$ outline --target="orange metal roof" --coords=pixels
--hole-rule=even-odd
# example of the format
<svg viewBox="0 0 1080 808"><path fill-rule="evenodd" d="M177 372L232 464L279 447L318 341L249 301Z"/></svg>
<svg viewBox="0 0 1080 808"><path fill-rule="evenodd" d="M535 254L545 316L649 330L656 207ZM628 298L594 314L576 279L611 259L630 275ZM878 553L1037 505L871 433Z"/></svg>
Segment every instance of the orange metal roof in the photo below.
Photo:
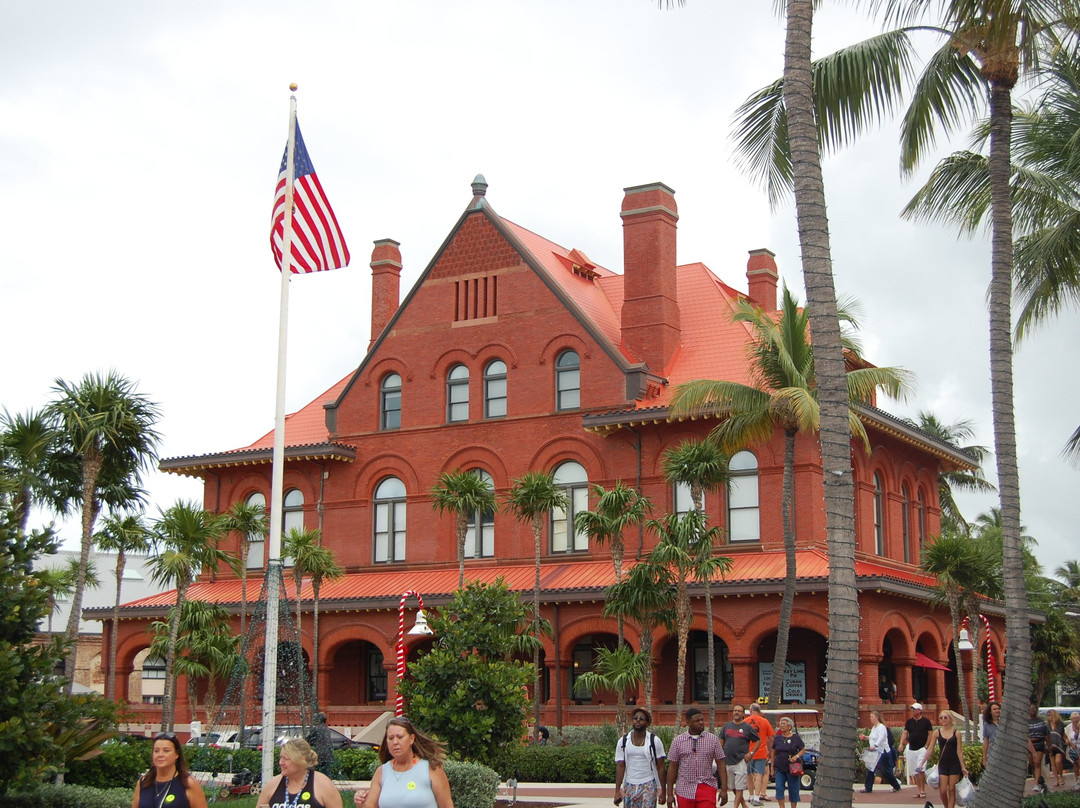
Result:
<svg viewBox="0 0 1080 808"><path fill-rule="evenodd" d="M350 602L360 606L377 601L395 601L403 591L416 590L431 598L448 598L458 587L458 572L456 568L420 570L383 569L349 574L338 580L323 582L319 602L332 610L336 604ZM605 588L614 582L614 572L610 559L569 561L543 564L541 568L541 587L548 599L557 599L561 596L601 597ZM733 568L716 586L768 585L771 590L784 579L786 571L785 554L781 551L733 553ZM512 591L531 593L535 578L535 566L530 564L466 568L467 579L491 583L501 576ZM930 588L936 583L932 577L886 564L856 560L856 577L860 579L883 579ZM240 604L242 583L237 579L211 582L197 582L188 590L188 598L225 604ZM800 581L827 583L829 568L826 554L820 550L799 550L797 554L797 574ZM158 611L175 604L175 590L150 596L123 606L128 615L134 610ZM259 598L259 583L248 581L248 601L253 602ZM286 570L285 591L290 600L296 596L290 574ZM98 612L102 617L111 611L111 607L87 610L88 615ZM304 600L312 600L310 584L305 583L302 594Z"/></svg>

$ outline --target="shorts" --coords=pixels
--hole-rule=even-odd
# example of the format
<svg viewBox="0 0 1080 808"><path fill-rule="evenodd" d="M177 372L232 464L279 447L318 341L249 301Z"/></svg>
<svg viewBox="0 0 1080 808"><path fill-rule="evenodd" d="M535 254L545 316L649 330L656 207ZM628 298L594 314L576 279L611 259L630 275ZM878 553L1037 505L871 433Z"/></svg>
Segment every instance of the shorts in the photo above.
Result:
<svg viewBox="0 0 1080 808"><path fill-rule="evenodd" d="M697 787L695 798L691 799L680 795L676 795L677 808L716 808L717 796L717 790L711 786L701 782Z"/></svg>
<svg viewBox="0 0 1080 808"><path fill-rule="evenodd" d="M915 774L924 774L925 770L923 762L923 758L925 754L925 749L921 748L916 750L909 747L904 751L907 777L909 783L914 783Z"/></svg>
<svg viewBox="0 0 1080 808"><path fill-rule="evenodd" d="M735 765L728 765L727 768L728 781L727 785L729 789L739 791L747 789L747 765L745 760L744 760Z"/></svg>
<svg viewBox="0 0 1080 808"><path fill-rule="evenodd" d="M749 762L749 773L754 774L765 774L768 761L767 758L759 758L753 759Z"/></svg>

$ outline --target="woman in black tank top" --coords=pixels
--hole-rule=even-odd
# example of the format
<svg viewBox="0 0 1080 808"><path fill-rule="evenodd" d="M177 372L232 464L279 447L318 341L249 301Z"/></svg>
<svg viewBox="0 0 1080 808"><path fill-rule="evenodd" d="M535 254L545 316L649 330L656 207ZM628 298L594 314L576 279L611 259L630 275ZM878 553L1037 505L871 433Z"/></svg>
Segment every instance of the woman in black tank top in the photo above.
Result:
<svg viewBox="0 0 1080 808"><path fill-rule="evenodd" d="M282 746L279 759L281 774L271 779L259 796L258 808L342 808L343 802L340 793L327 776L314 770L319 761L318 756L305 739L291 739Z"/></svg>
<svg viewBox="0 0 1080 808"><path fill-rule="evenodd" d="M161 733L155 737L152 749L152 765L136 785L131 808L208 808L203 789L189 774L181 745L174 733Z"/></svg>
<svg viewBox="0 0 1080 808"><path fill-rule="evenodd" d="M954 808L956 801L956 786L960 779L968 775L963 756L962 741L954 726L951 711L941 711L939 717L940 725L931 735L926 748L928 757L934 746L938 747L940 752L938 761L939 781L939 792L944 808Z"/></svg>

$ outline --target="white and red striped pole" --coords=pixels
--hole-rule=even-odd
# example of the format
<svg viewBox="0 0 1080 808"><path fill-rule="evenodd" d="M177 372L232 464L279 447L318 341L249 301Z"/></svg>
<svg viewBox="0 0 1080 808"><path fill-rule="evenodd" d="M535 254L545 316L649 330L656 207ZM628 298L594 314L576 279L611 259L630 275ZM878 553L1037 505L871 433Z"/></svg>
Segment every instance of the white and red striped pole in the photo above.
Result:
<svg viewBox="0 0 1080 808"><path fill-rule="evenodd" d="M409 596L415 596L419 603L419 610L424 611L424 603L421 594L414 590L409 590L401 595L399 603L399 625L396 650L397 654L397 668L396 673L397 677L396 716L404 715L404 697L400 689L400 684L404 678L406 670L405 628L404 623L406 601Z"/></svg>
<svg viewBox="0 0 1080 808"><path fill-rule="evenodd" d="M979 614L978 616L981 620L985 629L985 637L987 664L988 684L988 701L993 702L997 701L996 694L996 681L998 674L996 663L992 652L991 633L989 620L985 615ZM968 626L969 618L965 617L961 625L961 628Z"/></svg>

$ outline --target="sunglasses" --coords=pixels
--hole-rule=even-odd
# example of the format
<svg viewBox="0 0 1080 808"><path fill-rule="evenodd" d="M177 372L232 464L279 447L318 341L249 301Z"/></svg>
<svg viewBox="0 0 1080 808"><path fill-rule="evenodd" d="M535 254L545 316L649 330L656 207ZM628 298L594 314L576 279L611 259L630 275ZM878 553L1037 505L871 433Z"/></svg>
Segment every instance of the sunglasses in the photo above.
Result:
<svg viewBox="0 0 1080 808"><path fill-rule="evenodd" d="M698 736L691 736L692 748L692 752L696 754L698 743Z"/></svg>
<svg viewBox="0 0 1080 808"><path fill-rule="evenodd" d="M157 741L161 740L176 741L177 737L175 733L169 732L163 732L155 736L154 740Z"/></svg>

